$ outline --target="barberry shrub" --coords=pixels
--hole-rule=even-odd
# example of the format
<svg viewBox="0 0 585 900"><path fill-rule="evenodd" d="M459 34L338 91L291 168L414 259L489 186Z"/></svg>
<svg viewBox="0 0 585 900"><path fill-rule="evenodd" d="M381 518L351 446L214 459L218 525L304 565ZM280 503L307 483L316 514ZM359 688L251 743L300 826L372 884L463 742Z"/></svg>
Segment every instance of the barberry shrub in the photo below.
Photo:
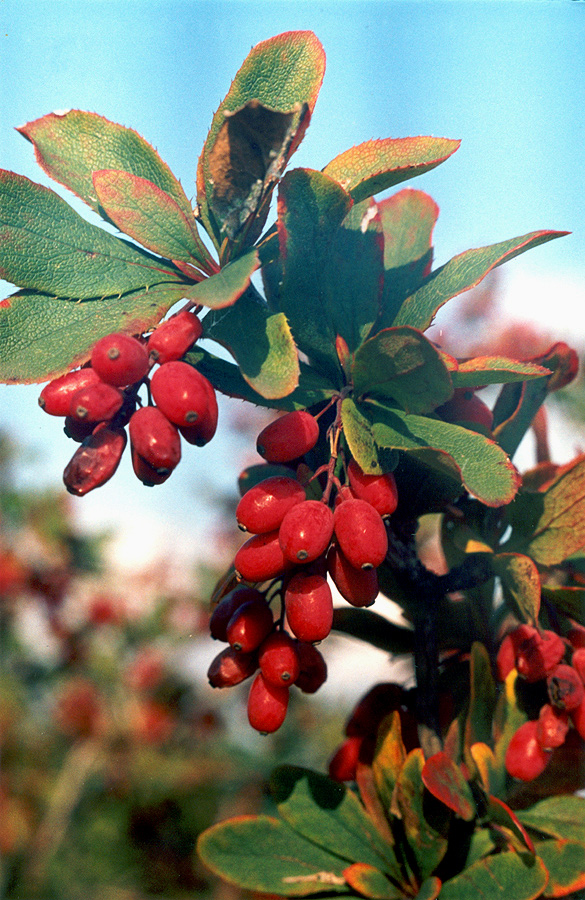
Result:
<svg viewBox="0 0 585 900"><path fill-rule="evenodd" d="M414 660L417 686L380 685L356 707L327 776L290 766L277 769L271 786L279 816L248 816L217 824L199 839L199 854L211 869L244 890L282 896L333 895L461 900L475 894L489 900L566 896L585 887L585 802L573 793L584 785L585 705L583 684L585 533L585 455L561 467L548 460L521 474L511 460L549 395L576 377L577 354L563 343L522 362L500 354L458 359L429 339L425 332L444 303L478 284L495 267L566 232L542 230L467 251L434 270L432 236L439 209L426 193L408 188L380 198L379 194L444 162L457 150L460 141L434 137L370 140L341 153L322 169L286 168L309 125L324 73L324 50L311 32L287 32L253 47L215 114L198 163L196 209L157 152L136 132L81 110L45 116L20 128L43 170L133 240L131 244L86 222L54 192L12 172L0 172L2 231L0 275L20 288L0 304L0 378L7 383L48 382L39 399L47 414L64 417L65 433L80 444L64 474L68 490L83 495L114 475L130 434L133 470L148 486L163 483L180 461L182 440L195 445L211 441L217 426L216 391L273 410L277 415L257 439L259 461L243 473L238 522L249 534L214 594L210 634L225 645L208 669L209 683L221 690L251 679L247 713L252 729L270 734L284 725L291 691L315 693L327 678L325 640L332 629ZM422 521L434 524L440 569L427 569L418 554L417 529ZM402 608L402 625L368 607L389 597ZM228 349L233 361L200 347L201 336ZM489 385L501 387L491 408L475 393ZM267 227L271 198L276 193L276 223Z"/></svg>

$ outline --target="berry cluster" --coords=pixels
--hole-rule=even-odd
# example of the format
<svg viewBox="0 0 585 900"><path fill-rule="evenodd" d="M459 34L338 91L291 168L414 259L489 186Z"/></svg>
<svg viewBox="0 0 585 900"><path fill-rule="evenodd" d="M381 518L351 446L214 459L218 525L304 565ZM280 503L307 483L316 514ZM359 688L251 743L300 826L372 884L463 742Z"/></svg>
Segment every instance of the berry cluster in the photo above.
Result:
<svg viewBox="0 0 585 900"><path fill-rule="evenodd" d="M129 433L133 469L137 477L146 485L160 484L167 480L181 459L181 438L200 447L212 439L217 427L218 409L214 388L202 374L181 359L202 334L202 324L194 312L183 310L162 323L146 338L138 338L122 333L113 333L103 337L94 345L89 364L50 381L41 392L38 404L50 415L63 417L65 434L80 444L64 471L64 483L70 493L81 496L109 480L116 471L127 443L126 425ZM149 403L142 406L138 392L143 385L147 386ZM159 367L150 375L154 364Z"/></svg>
<svg viewBox="0 0 585 900"><path fill-rule="evenodd" d="M585 632L577 628L564 639L553 631L537 629L528 625L521 625L505 637L500 646L497 659L498 676L503 681L514 667L523 683L534 686L539 706L538 718L529 719L516 730L508 746L504 763L509 774L522 781L531 781L544 771L554 749L563 745L571 727L575 728L579 735L585 739Z"/></svg>
<svg viewBox="0 0 585 900"><path fill-rule="evenodd" d="M257 450L267 463L288 465L290 474L271 475L244 492L235 512L239 527L252 535L237 551L234 562L237 578L251 586L237 588L221 601L212 616L211 636L229 641L230 647L213 661L209 675L212 686L225 686L242 681L261 667L251 689L248 707L249 723L262 733L276 730L285 719L289 686L297 682L304 663L296 657L317 652L313 646L328 636L333 626L333 595L328 576L350 605L371 606L378 593L377 569L386 557L388 541L384 518L396 510L398 497L393 474L365 475L353 459L345 468L346 481L342 485L329 463L305 481L299 475L307 469L303 457L316 446L320 435L318 419L305 410L290 412L268 425L257 438ZM320 500L307 495L307 488L322 475L327 477ZM270 604L277 596L280 600L280 613L275 619ZM222 622L227 614L230 618L225 631L216 629L217 616ZM235 598L245 598L243 607L231 608ZM258 588L268 582L264 592Z"/></svg>

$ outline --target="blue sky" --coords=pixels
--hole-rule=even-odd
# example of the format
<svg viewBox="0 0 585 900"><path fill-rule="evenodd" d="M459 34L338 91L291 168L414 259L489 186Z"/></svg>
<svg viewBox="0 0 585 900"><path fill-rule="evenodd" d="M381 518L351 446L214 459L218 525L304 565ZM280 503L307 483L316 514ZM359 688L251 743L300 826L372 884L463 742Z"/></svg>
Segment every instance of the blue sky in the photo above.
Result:
<svg viewBox="0 0 585 900"><path fill-rule="evenodd" d="M458 252L543 228L572 231L571 236L554 241L515 259L503 269L510 312L535 314L582 339L585 328L585 181L583 158L585 139L585 20L582 4L568 0L487 0L418 0L327 0L267 0L263 2L188 0L0 0L0 53L2 72L0 99L0 164L44 184L52 184L35 164L32 148L13 128L58 108L89 109L139 131L152 143L182 181L188 195L193 195L196 164L210 121L241 62L255 43L279 32L294 29L313 29L325 47L328 68L311 127L292 164L320 168L339 152L368 138L426 134L463 139L461 148L448 162L412 183L434 196L442 211L435 231L436 261L440 264ZM231 447L220 439L162 487L147 492L131 475L129 462L109 486L82 501L85 517L107 516L116 502L137 513L154 503L171 529L195 504L194 484L212 464L215 478L229 480L239 471ZM36 407L37 387L0 387L0 423L15 429L44 456L43 467L26 477L56 483L73 446L61 436L58 422L48 421ZM92 218L80 203L75 208Z"/></svg>

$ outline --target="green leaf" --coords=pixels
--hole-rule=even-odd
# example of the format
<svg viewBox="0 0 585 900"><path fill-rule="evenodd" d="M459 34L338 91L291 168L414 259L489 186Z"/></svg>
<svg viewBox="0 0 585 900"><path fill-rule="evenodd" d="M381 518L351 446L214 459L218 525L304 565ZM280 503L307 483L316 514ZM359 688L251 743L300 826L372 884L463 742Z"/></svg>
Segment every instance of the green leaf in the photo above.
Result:
<svg viewBox="0 0 585 900"><path fill-rule="evenodd" d="M342 401L341 414L344 435L353 457L363 471L369 474L379 474L385 471L382 460L382 456L374 439L371 423L351 397L347 397Z"/></svg>
<svg viewBox="0 0 585 900"><path fill-rule="evenodd" d="M546 566L558 564L585 545L585 454L581 454L563 468L545 492L542 513L535 527L528 546L527 551L536 562Z"/></svg>
<svg viewBox="0 0 585 900"><path fill-rule="evenodd" d="M159 285L147 291L138 291L97 301L73 302L32 291L20 291L0 303L0 383L31 383L49 380L87 361L93 346L99 338L116 330L131 334L140 334L158 324L169 308L182 298L183 292L179 286Z"/></svg>
<svg viewBox="0 0 585 900"><path fill-rule="evenodd" d="M395 787L406 759L406 750L402 739L400 715L397 711L393 711L384 721L379 731L372 766L372 770L375 786L387 816L389 816L392 808Z"/></svg>
<svg viewBox="0 0 585 900"><path fill-rule="evenodd" d="M533 842L525 828L520 821L516 813L498 798L494 796L488 795L485 799L485 810L484 819L506 832L518 852L522 852L527 851L531 854L535 854L536 850Z"/></svg>
<svg viewBox="0 0 585 900"><path fill-rule="evenodd" d="M585 618L585 588L579 587L547 587L543 586L541 590L543 600L554 607L557 612L581 622Z"/></svg>
<svg viewBox="0 0 585 900"><path fill-rule="evenodd" d="M425 462L442 471L448 470L454 478L459 478L468 491L488 506L499 506L510 502L518 488L519 476L511 462L498 445L478 433L435 419L412 415L374 403L362 403L360 407L361 414L370 422L370 433L377 446L404 450L422 457Z"/></svg>
<svg viewBox="0 0 585 900"><path fill-rule="evenodd" d="M439 878L435 876L432 876L424 880L414 900L436 900L440 893L441 887L441 882Z"/></svg>
<svg viewBox="0 0 585 900"><path fill-rule="evenodd" d="M572 841L549 841L538 842L535 847L539 857L547 868L549 880L543 896L547 898L563 897L571 893L585 888L585 844Z"/></svg>
<svg viewBox="0 0 585 900"><path fill-rule="evenodd" d="M135 131L112 122L97 114L75 110L62 113L51 113L16 129L26 138L33 143L37 162L50 177L67 187L99 213L100 208L92 180L92 172L108 169L120 170L148 180L174 199L186 216L193 216L191 206L179 182L151 145Z"/></svg>
<svg viewBox="0 0 585 900"><path fill-rule="evenodd" d="M324 169L325 174L338 181L346 191L350 193L357 202L434 168L454 153L460 145L460 141L441 138L420 136L397 139L369 140L342 153L333 159Z"/></svg>
<svg viewBox="0 0 585 900"><path fill-rule="evenodd" d="M291 393L298 384L299 368L297 351L285 316L281 313L272 313L249 291L241 296L236 304L228 309L210 313L205 319L205 335L226 347L237 361L243 378L256 391L268 399L280 398Z"/></svg>
<svg viewBox="0 0 585 900"><path fill-rule="evenodd" d="M534 625L537 623L540 606L541 592L541 584L539 572L533 560L526 555L511 553L501 553L493 556L493 565L495 574L501 579L504 596L509 606L520 620Z"/></svg>
<svg viewBox="0 0 585 900"><path fill-rule="evenodd" d="M404 892L390 881L383 872L373 866L363 863L354 863L344 871L344 876L348 884L358 893L373 900L403 900Z"/></svg>
<svg viewBox="0 0 585 900"><path fill-rule="evenodd" d="M485 647L480 642L474 642L471 649L470 660L470 686L469 707L465 727L465 742L466 748L470 749L473 745L490 743L492 734L492 716L496 701L496 686L492 675L489 655Z"/></svg>
<svg viewBox="0 0 585 900"><path fill-rule="evenodd" d="M214 309L221 309L232 306L244 293L250 285L251 277L260 265L256 249L250 249L239 257L235 258L222 267L220 271L197 283L186 287L184 296L201 305Z"/></svg>
<svg viewBox="0 0 585 900"><path fill-rule="evenodd" d="M395 400L409 413L428 413L452 397L453 389L450 375L439 353L431 342L415 329L408 327L384 329L363 343L356 352L352 373L355 394L358 398L366 394Z"/></svg>
<svg viewBox="0 0 585 900"><path fill-rule="evenodd" d="M518 817L524 825L533 830L560 840L573 840L585 845L585 798L573 795L560 795L547 798L538 802L529 808L517 812Z"/></svg>
<svg viewBox="0 0 585 900"><path fill-rule="evenodd" d="M66 298L89 299L117 296L127 292L150 288L161 283L184 283L177 270L168 263L117 238L84 220L54 192L23 177L7 171L0 171L0 277L19 286Z"/></svg>
<svg viewBox="0 0 585 900"><path fill-rule="evenodd" d="M299 835L284 822L268 816L243 816L223 822L208 829L199 836L197 847L200 858L215 874L243 889L285 896L303 896L321 893L348 893L343 871L347 863L339 857L327 852Z"/></svg>
<svg viewBox="0 0 585 900"><path fill-rule="evenodd" d="M568 232L544 231L537 231L489 246L463 252L429 275L425 283L402 304L393 325L410 325L423 331L429 327L439 309L450 299L475 286L494 268L531 248L566 234Z"/></svg>
<svg viewBox="0 0 585 900"><path fill-rule="evenodd" d="M475 389L490 384L501 384L515 382L522 382L549 375L550 371L543 367L530 362L521 362L503 357L493 357L483 356L465 360L460 360L456 369L451 374L454 388L468 388Z"/></svg>
<svg viewBox="0 0 585 900"><path fill-rule="evenodd" d="M514 852L503 852L482 858L453 878L443 883L440 896L441 900L468 900L476 895L484 900L534 900L540 896L548 881L548 874L544 863L538 858L527 858Z"/></svg>
<svg viewBox="0 0 585 900"><path fill-rule="evenodd" d="M460 769L452 759L442 750L427 759L422 770L422 780L426 788L440 801L465 821L470 821L477 815L471 790Z"/></svg>
<svg viewBox="0 0 585 900"><path fill-rule="evenodd" d="M172 260L201 263L205 265L209 255L198 234L193 214L187 215L173 197L168 194L152 182L126 172L108 169L93 172L93 182L99 202L110 220L122 231L155 253Z"/></svg>

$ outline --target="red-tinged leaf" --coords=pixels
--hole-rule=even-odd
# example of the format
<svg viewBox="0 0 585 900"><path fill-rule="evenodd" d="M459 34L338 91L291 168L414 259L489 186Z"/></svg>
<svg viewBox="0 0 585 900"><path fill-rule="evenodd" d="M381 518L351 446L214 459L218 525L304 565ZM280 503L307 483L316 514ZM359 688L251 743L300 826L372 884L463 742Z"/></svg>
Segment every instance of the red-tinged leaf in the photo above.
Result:
<svg viewBox="0 0 585 900"><path fill-rule="evenodd" d="M496 686L492 675L489 655L485 647L480 642L474 642L471 649L470 660L470 687L469 706L465 726L465 747L467 751L472 745L480 743L487 744L491 741L492 731L492 718L496 700Z"/></svg>
<svg viewBox="0 0 585 900"><path fill-rule="evenodd" d="M415 858L420 877L423 879L432 874L443 858L447 850L448 842L446 835L448 828L448 815L446 815L440 831L429 822L425 815L425 789L422 777L422 773L425 762L422 750L418 748L409 753L398 776L394 793L394 807L401 818L405 836Z"/></svg>
<svg viewBox="0 0 585 900"><path fill-rule="evenodd" d="M519 619L530 624L535 624L538 618L541 596L541 586L539 572L533 560L526 555L511 553L501 553L493 556L493 562L494 572L501 580L505 600Z"/></svg>
<svg viewBox="0 0 585 900"><path fill-rule="evenodd" d="M555 898L564 897L576 891L585 889L585 844L573 841L557 840L559 841L541 841L536 844L536 851L549 872L549 880L543 895L546 898Z"/></svg>
<svg viewBox="0 0 585 900"><path fill-rule="evenodd" d="M74 110L63 113L51 113L16 129L34 145L36 160L48 175L71 190L96 211L100 212L99 204L92 181L92 172L107 169L120 170L148 180L174 199L187 217L192 215L191 206L179 182L151 145L133 130L112 122L98 114Z"/></svg>
<svg viewBox="0 0 585 900"><path fill-rule="evenodd" d="M198 304L217 310L232 306L244 293L250 285L252 275L259 267L259 261L257 251L253 248L226 264L216 273L194 285L185 286L184 291L185 298L192 300Z"/></svg>
<svg viewBox="0 0 585 900"><path fill-rule="evenodd" d="M126 172L113 170L101 170L93 173L93 182L99 202L110 220L122 231L152 251L168 259L198 263L207 266L209 255L198 234L193 214L187 215L172 197L152 182Z"/></svg>
<svg viewBox="0 0 585 900"><path fill-rule="evenodd" d="M486 793L490 793L495 790L496 782L496 760L491 747L484 743L478 742L470 746L469 753L474 765L482 787Z"/></svg>
<svg viewBox="0 0 585 900"><path fill-rule="evenodd" d="M440 896L441 900L469 900L473 897L479 897L484 900L536 900L542 893L548 881L548 872L542 860L524 857L512 851L490 855L479 860L456 876L443 883Z"/></svg>
<svg viewBox="0 0 585 900"><path fill-rule="evenodd" d="M269 894L294 897L323 893L347 893L347 884L343 875L346 861L305 839L281 820L266 816L242 816L210 827L200 835L197 844L198 855L214 874L243 889Z"/></svg>
<svg viewBox="0 0 585 900"><path fill-rule="evenodd" d="M529 808L518 811L517 816L527 828L544 835L549 835L560 840L571 840L585 845L585 797L564 794L550 797L540 801Z"/></svg>
<svg viewBox="0 0 585 900"><path fill-rule="evenodd" d="M439 878L435 876L431 876L430 878L424 880L414 900L435 900L439 896L442 884Z"/></svg>
<svg viewBox="0 0 585 900"><path fill-rule="evenodd" d="M516 814L502 800L490 794L486 799L484 817L492 824L504 829L516 843L518 852L527 851L534 855L536 851L535 846L530 836Z"/></svg>
<svg viewBox="0 0 585 900"><path fill-rule="evenodd" d="M440 751L427 759L422 770L422 780L426 788L440 801L465 821L470 821L477 815L471 790L460 769L444 751Z"/></svg>
<svg viewBox="0 0 585 900"><path fill-rule="evenodd" d="M490 384L501 384L513 382L525 381L552 374L548 369L530 362L521 362L503 357L488 357L484 356L465 360L459 360L456 371L452 375L454 388L477 388Z"/></svg>
<svg viewBox="0 0 585 900"><path fill-rule="evenodd" d="M458 149L461 141L427 136L419 136L397 139L369 140L342 153L336 157L325 167L324 172L339 182L353 197L358 202L408 179L432 169L444 161Z"/></svg>
<svg viewBox="0 0 585 900"><path fill-rule="evenodd" d="M402 900L404 894L402 890L390 881L381 870L362 862L353 864L343 871L347 884L360 895L377 900Z"/></svg>
<svg viewBox="0 0 585 900"><path fill-rule="evenodd" d="M489 246L463 252L438 269L431 273L423 285L403 303L394 321L394 325L410 325L423 331L429 327L438 311L448 300L475 286L495 267L532 248L568 233L553 231L537 231Z"/></svg>
<svg viewBox="0 0 585 900"><path fill-rule="evenodd" d="M87 361L97 339L116 330L131 334L140 334L158 324L170 307L183 297L182 288L160 285L145 291L137 291L118 297L78 303L31 291L21 291L11 296L9 305L0 307L0 383L30 383L41 382L54 378Z"/></svg>
<svg viewBox="0 0 585 900"><path fill-rule="evenodd" d="M393 711L384 721L378 733L378 739L372 766L373 777L377 792L387 813L391 810L395 786L402 768L406 759L406 751L402 739L400 717L398 711Z"/></svg>

